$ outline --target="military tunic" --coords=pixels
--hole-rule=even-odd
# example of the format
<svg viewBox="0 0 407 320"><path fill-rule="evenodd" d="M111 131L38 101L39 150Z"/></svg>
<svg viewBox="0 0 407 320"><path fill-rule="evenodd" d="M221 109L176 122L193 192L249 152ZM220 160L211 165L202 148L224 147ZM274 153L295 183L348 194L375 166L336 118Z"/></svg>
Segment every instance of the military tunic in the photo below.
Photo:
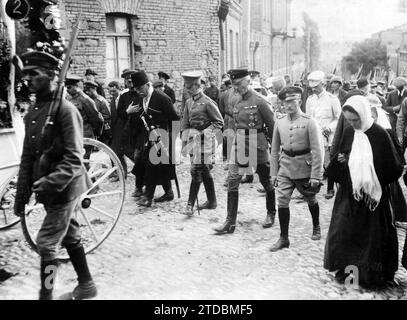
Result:
<svg viewBox="0 0 407 320"><path fill-rule="evenodd" d="M217 144L217 137L221 136L221 132L224 122L217 106L208 96L201 92L187 100L181 125L182 137L183 142L190 151L192 165L191 172L193 179L201 180L203 171L207 173L214 161Z"/></svg>
<svg viewBox="0 0 407 320"><path fill-rule="evenodd" d="M241 97L233 102L233 118L236 131L232 149L231 159L233 163L237 164L241 167L255 166L259 164L263 164L269 162L269 155L268 150L269 140L271 143L274 124L274 116L271 107L267 101L253 90L249 90L244 97Z"/></svg>
<svg viewBox="0 0 407 320"><path fill-rule="evenodd" d="M81 91L77 95L72 97L68 97L67 100L73 104L79 111L83 119L83 137L88 138L94 139L98 133L97 131L95 135L95 131L101 130L104 122L102 114L97 110L95 102L91 98Z"/></svg>
<svg viewBox="0 0 407 320"><path fill-rule="evenodd" d="M39 202L44 204L47 214L44 219L42 226L37 235L37 244L39 252L42 258L48 260L56 259L60 244L69 247L77 244L80 240L79 225L72 216L79 197L92 186L82 160L83 140L82 136L83 124L81 117L77 109L69 102L62 100L61 105L55 117L55 124L51 135L52 147L50 152L44 155L42 143L42 129L45 123L53 95L51 92L46 96L38 96L35 106L31 107L25 118L25 136L17 186L15 203L28 204L32 191L33 182L41 179L41 190L37 192L36 197Z"/></svg>
<svg viewBox="0 0 407 320"><path fill-rule="evenodd" d="M239 95L232 99L233 111L233 120L236 130L231 153L231 158L229 167L228 186L228 192L233 192L238 191L242 176L245 174L253 174L253 167L259 176L260 181L266 191L274 193L270 181L270 166L268 150L268 139L272 141L272 136L274 124L274 115L269 104L266 100L253 90L249 90L243 97ZM274 210L274 205L270 202L268 209Z"/></svg>
<svg viewBox="0 0 407 320"><path fill-rule="evenodd" d="M274 130L271 155L271 175L278 178L278 184L277 193L278 203L280 208L288 208L293 190L297 188L302 194L304 185L309 179L322 180L323 169L323 159L324 151L321 131L316 121L300 111L292 120L288 114L277 120ZM315 196L304 196L309 204L314 205L316 202Z"/></svg>

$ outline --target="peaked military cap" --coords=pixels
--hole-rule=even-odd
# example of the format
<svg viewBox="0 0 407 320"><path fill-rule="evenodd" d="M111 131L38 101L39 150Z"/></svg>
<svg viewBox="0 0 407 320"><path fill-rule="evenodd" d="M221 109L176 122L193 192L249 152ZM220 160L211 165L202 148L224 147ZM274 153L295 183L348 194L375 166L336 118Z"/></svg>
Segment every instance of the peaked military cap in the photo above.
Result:
<svg viewBox="0 0 407 320"><path fill-rule="evenodd" d="M192 81L200 79L203 75L201 71L197 70L198 71L190 71L182 73L182 77L184 78L184 81Z"/></svg>
<svg viewBox="0 0 407 320"><path fill-rule="evenodd" d="M121 76L122 78L126 79L132 75L132 74L137 72L136 70L128 69L124 69Z"/></svg>
<svg viewBox="0 0 407 320"><path fill-rule="evenodd" d="M45 69L54 69L54 70L58 69L59 64L59 60L54 56L50 54L44 52L38 51L29 51L20 56L24 66L23 71L35 69L36 68L41 67Z"/></svg>
<svg viewBox="0 0 407 320"><path fill-rule="evenodd" d="M68 74L66 77L65 82L66 85L75 84L80 83L78 82L83 81L82 77L81 77L77 75L72 74Z"/></svg>
<svg viewBox="0 0 407 320"><path fill-rule="evenodd" d="M149 79L145 71L141 70L142 71L138 71L131 74L131 77L134 87L139 87L144 85L148 83L149 81Z"/></svg>
<svg viewBox="0 0 407 320"><path fill-rule="evenodd" d="M84 84L85 86L97 88L99 86L96 82L92 81L85 81Z"/></svg>
<svg viewBox="0 0 407 320"><path fill-rule="evenodd" d="M252 70L254 71L249 71L250 78L251 77L255 77L260 76L260 73L261 72L257 71Z"/></svg>
<svg viewBox="0 0 407 320"><path fill-rule="evenodd" d="M161 72L158 72L159 79L160 78L164 78L162 79L169 80L170 78L170 77L167 73L163 72L159 71Z"/></svg>
<svg viewBox="0 0 407 320"><path fill-rule="evenodd" d="M228 73L232 81L235 80L240 79L246 77L250 75L248 69L231 69L233 70L229 70Z"/></svg>
<svg viewBox="0 0 407 320"><path fill-rule="evenodd" d="M90 69L86 69L85 76L92 75L96 76L97 75L99 74L94 71L95 70Z"/></svg>
<svg viewBox="0 0 407 320"><path fill-rule="evenodd" d="M278 98L282 101L290 101L302 97L303 91L300 87L294 86L286 86L288 87L283 88L279 94L278 93Z"/></svg>
<svg viewBox="0 0 407 320"><path fill-rule="evenodd" d="M156 88L163 87L164 85L163 81L161 80L157 80L153 82L153 87Z"/></svg>

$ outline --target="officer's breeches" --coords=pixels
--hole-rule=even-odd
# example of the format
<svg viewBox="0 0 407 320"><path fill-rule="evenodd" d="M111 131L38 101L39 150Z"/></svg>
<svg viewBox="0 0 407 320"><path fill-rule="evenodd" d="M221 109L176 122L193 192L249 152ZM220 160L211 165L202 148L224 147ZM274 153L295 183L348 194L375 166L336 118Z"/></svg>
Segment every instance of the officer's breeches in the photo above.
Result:
<svg viewBox="0 0 407 320"><path fill-rule="evenodd" d="M210 171L212 170L213 166L209 164L191 164L191 176L193 181L198 183L202 183L204 180L205 179L212 178Z"/></svg>
<svg viewBox="0 0 407 320"><path fill-rule="evenodd" d="M308 179L292 180L286 177L278 176L278 186L276 189L277 200L278 204L278 208L289 208L289 206L294 189L296 189L303 195L305 200L310 206L314 206L318 203L315 195L311 197L306 195L304 191L304 184L310 181Z"/></svg>
<svg viewBox="0 0 407 320"><path fill-rule="evenodd" d="M238 191L241 180L244 174L253 174L252 167L243 168L236 164L229 164L228 187L228 192ZM265 190L269 192L273 191L273 187L271 183L270 170L270 162L265 162L267 163L258 164L255 169L261 183L265 189Z"/></svg>
<svg viewBox="0 0 407 320"><path fill-rule="evenodd" d="M46 216L40 229L37 238L37 245L40 256L45 261L50 261L58 258L59 246L62 245L67 248L73 248L80 244L81 237L80 234L80 228L78 222L72 217L77 207L79 197L73 201L67 203L48 206L45 206Z"/></svg>

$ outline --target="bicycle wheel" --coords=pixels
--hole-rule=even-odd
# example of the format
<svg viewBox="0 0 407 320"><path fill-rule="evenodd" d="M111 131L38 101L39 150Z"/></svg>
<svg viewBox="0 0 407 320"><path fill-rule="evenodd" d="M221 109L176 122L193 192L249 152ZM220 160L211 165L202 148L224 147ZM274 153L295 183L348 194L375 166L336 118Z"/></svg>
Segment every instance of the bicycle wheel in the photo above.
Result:
<svg viewBox="0 0 407 320"><path fill-rule="evenodd" d="M14 205L16 192L16 188L18 176L18 169L17 169L14 176L12 176L6 184L4 190L0 191L0 230L5 230L10 228L20 222L20 218L14 215Z"/></svg>
<svg viewBox="0 0 407 320"><path fill-rule="evenodd" d="M121 214L125 197L125 175L120 161L114 152L106 145L98 141L91 139L84 139L84 162L89 175L94 185L81 196L76 210L73 217L79 222L82 238L82 242L86 253L90 253L100 246L113 230ZM22 219L22 225L24 234L27 241L34 250L37 251L36 240L37 235L46 214L44 207L36 202L32 199L26 209L26 215ZM61 248L59 259L64 260L69 259L65 249Z"/></svg>

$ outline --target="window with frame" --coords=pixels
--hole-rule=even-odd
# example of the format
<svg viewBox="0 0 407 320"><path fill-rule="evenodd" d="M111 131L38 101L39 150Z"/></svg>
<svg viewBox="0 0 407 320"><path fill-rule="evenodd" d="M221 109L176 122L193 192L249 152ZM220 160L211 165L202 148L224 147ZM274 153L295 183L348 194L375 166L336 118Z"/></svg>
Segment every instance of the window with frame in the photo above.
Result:
<svg viewBox="0 0 407 320"><path fill-rule="evenodd" d="M107 79L120 79L122 71L127 68L131 68L133 64L132 57L133 57L132 48L131 24L128 16L112 15L106 15L106 69Z"/></svg>

